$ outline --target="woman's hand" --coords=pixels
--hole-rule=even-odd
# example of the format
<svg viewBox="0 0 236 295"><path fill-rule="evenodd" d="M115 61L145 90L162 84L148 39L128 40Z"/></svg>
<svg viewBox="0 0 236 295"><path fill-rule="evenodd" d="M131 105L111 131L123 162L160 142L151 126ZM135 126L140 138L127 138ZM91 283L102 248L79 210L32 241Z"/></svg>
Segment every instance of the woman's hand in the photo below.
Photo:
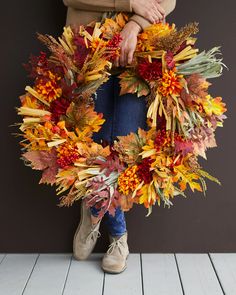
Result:
<svg viewBox="0 0 236 295"><path fill-rule="evenodd" d="M131 0L131 6L134 12L139 15L145 18L152 23L157 23L162 21L165 17L165 11L161 5L159 4L164 0Z"/></svg>
<svg viewBox="0 0 236 295"><path fill-rule="evenodd" d="M115 66L126 66L126 65L131 63L133 59L133 55L136 48L137 42L137 36L138 34L142 29L137 23L131 20L126 23L126 24L122 30L120 34L121 34L122 40L120 44L120 56L116 58L115 63L114 61Z"/></svg>

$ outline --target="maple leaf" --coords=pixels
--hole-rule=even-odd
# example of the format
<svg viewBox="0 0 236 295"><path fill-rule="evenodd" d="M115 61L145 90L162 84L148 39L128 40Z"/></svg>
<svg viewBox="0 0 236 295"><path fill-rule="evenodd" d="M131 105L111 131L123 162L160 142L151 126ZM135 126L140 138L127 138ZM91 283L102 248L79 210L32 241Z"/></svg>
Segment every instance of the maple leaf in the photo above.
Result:
<svg viewBox="0 0 236 295"><path fill-rule="evenodd" d="M100 130L101 126L105 121L105 120L102 113L98 113L94 110L93 106L86 106L83 104L74 103L72 102L68 108L66 112L65 120L67 129L68 128L76 127L81 131L85 130L87 128L89 132L88 131L88 136L90 136L92 131L93 132L97 132Z"/></svg>
<svg viewBox="0 0 236 295"><path fill-rule="evenodd" d="M85 202L87 207L95 207L97 210L97 218L102 218L107 211L114 217L115 215L116 208L120 205L119 198L120 198L120 194L118 193L113 185L106 185L106 184L102 178L98 178L94 177L90 182L91 186L90 187L92 193L85 198ZM104 189L100 190L100 187L104 186L105 185Z"/></svg>
<svg viewBox="0 0 236 295"><path fill-rule="evenodd" d="M104 174L107 176L109 176L113 171L118 172L118 173L123 171L125 169L124 165L120 162L119 157L116 155L113 156L111 153L109 156L107 156L105 161L103 161L99 159L95 159L94 162L95 164L99 164L100 166L100 171L103 171L104 169Z"/></svg>
<svg viewBox="0 0 236 295"><path fill-rule="evenodd" d="M101 27L101 29L103 33L103 38L112 39L113 35L120 32L127 22L129 17L128 14L123 13L125 12L114 12L116 13L112 13L112 18L110 18L109 14L109 12L107 17L104 17L104 21Z"/></svg>
<svg viewBox="0 0 236 295"><path fill-rule="evenodd" d="M208 148L212 148L217 146L213 129L205 126L198 126L200 127L195 127L193 131L191 133L191 141L193 144L194 150L194 154L202 156L205 159L207 159L205 151Z"/></svg>
<svg viewBox="0 0 236 295"><path fill-rule="evenodd" d="M103 33L103 37L108 39L112 39L112 38L114 35L114 33L119 33L121 31L121 27L119 25L115 20L108 18L106 18L104 23L101 28L101 29Z"/></svg>
<svg viewBox="0 0 236 295"><path fill-rule="evenodd" d="M114 140L114 148L119 154L122 161L127 163L128 164L132 164L136 162L139 156L138 154L142 151L142 147L145 145L146 141L147 132L139 127L138 129L138 133L130 132L128 135L124 136L117 136L118 140Z"/></svg>
<svg viewBox="0 0 236 295"><path fill-rule="evenodd" d="M181 95L182 100L184 101L186 105L192 105L192 101L194 100L205 99L206 95L208 94L207 91L208 87L212 84L208 82L198 74L191 74L193 75L189 75L186 79L188 91L184 88L182 88Z"/></svg>
<svg viewBox="0 0 236 295"><path fill-rule="evenodd" d="M193 149L193 144L190 140L184 141L176 139L175 140L175 147L174 145L175 151L176 153L180 153L184 156L188 153L189 153L193 152L194 148Z"/></svg>
<svg viewBox="0 0 236 295"><path fill-rule="evenodd" d="M54 148L49 151L39 150L28 151L22 155L21 159L22 159L27 162L24 163L30 162L30 167L31 165L32 169L39 170L43 170L42 177L40 180L39 184L43 183L52 185L55 183L56 179L56 175L58 171L59 166L56 161L57 159L57 153L55 148Z"/></svg>
<svg viewBox="0 0 236 295"><path fill-rule="evenodd" d="M218 115L222 115L227 109L225 107L226 104L222 102L222 97L219 97L213 98L209 95L207 95L205 100L202 103L204 109L207 115L212 116L213 114Z"/></svg>
<svg viewBox="0 0 236 295"><path fill-rule="evenodd" d="M102 145L95 142L92 142L92 143L88 145L88 143L78 142L77 144L77 148L80 155L81 155L82 161L87 158L88 159L93 158L99 156L106 158L110 153L111 152L110 149L109 145L105 147L102 146Z"/></svg>
<svg viewBox="0 0 236 295"><path fill-rule="evenodd" d="M135 72L131 71L127 70L129 71L125 71L117 77L121 78L120 79L119 83L121 87L120 91L120 95L123 95L127 93L137 93L137 97L144 96L142 95L146 96L150 93L150 89L148 84L142 79L135 74Z"/></svg>
<svg viewBox="0 0 236 295"><path fill-rule="evenodd" d="M200 184L193 180L197 180L201 177L197 174L189 171L188 167L184 166L186 165L181 164L181 165L176 166L175 165L174 170L177 174L175 177L175 180L178 179L180 188L182 192L183 191L186 190L186 186L188 183L192 191L195 189L202 192L202 188Z"/></svg>

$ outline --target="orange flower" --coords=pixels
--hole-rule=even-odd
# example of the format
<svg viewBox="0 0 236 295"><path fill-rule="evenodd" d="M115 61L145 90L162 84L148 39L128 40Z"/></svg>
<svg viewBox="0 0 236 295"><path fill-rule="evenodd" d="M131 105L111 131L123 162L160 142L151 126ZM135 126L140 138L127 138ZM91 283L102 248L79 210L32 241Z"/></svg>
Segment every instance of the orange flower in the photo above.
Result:
<svg viewBox="0 0 236 295"><path fill-rule="evenodd" d="M181 90L183 87L180 82L180 79L184 76L182 75L178 75L176 74L176 70L175 68L172 70L165 70L162 77L160 81L160 85L158 88L159 92L165 97L166 97L173 94L173 95L180 94Z"/></svg>
<svg viewBox="0 0 236 295"><path fill-rule="evenodd" d="M138 167L139 166L135 165L131 167L129 167L123 172L122 172L118 178L118 190L125 195L127 195L131 192L134 191L137 186L141 183L141 179L138 176L136 172L137 172Z"/></svg>
<svg viewBox="0 0 236 295"><path fill-rule="evenodd" d="M41 79L40 78L38 82L37 80L36 89L36 90L46 101L50 102L61 96L62 92L62 89L58 86L57 82L61 79L60 77L54 74L50 71L48 71L48 77Z"/></svg>

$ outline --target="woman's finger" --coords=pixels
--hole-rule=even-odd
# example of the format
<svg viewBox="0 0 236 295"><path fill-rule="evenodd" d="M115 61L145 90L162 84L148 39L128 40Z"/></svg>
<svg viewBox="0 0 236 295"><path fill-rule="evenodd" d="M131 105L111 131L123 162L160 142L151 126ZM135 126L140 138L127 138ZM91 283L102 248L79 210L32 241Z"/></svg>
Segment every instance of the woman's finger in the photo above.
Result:
<svg viewBox="0 0 236 295"><path fill-rule="evenodd" d="M162 13L160 14L165 15L165 11L163 7L158 3L156 3L156 8L158 9L159 13Z"/></svg>
<svg viewBox="0 0 236 295"><path fill-rule="evenodd" d="M134 49L132 48L131 48L128 53L127 62L129 64L131 64L133 60Z"/></svg>
<svg viewBox="0 0 236 295"><path fill-rule="evenodd" d="M154 23L156 23L160 21L162 19L163 15L160 13L155 5L153 5L152 10L152 14L154 21Z"/></svg>
<svg viewBox="0 0 236 295"><path fill-rule="evenodd" d="M121 47L121 52L119 61L121 66L125 66L124 65L125 55L124 57L125 54L124 49L125 48Z"/></svg>
<svg viewBox="0 0 236 295"><path fill-rule="evenodd" d="M127 48L125 49L124 60L124 66L126 66L128 62L128 60L129 50L131 49Z"/></svg>
<svg viewBox="0 0 236 295"><path fill-rule="evenodd" d="M157 19L154 13L150 14L149 13L146 17L148 20L149 21L153 24L154 23L155 23Z"/></svg>
<svg viewBox="0 0 236 295"><path fill-rule="evenodd" d="M162 18L162 17L163 16L158 13L156 13L155 18L155 23L159 23Z"/></svg>
<svg viewBox="0 0 236 295"><path fill-rule="evenodd" d="M114 65L117 67L119 67L119 56L117 56L114 61Z"/></svg>
<svg viewBox="0 0 236 295"><path fill-rule="evenodd" d="M163 18L163 14L156 8L158 7L155 7L154 10L155 15L158 20L162 19Z"/></svg>

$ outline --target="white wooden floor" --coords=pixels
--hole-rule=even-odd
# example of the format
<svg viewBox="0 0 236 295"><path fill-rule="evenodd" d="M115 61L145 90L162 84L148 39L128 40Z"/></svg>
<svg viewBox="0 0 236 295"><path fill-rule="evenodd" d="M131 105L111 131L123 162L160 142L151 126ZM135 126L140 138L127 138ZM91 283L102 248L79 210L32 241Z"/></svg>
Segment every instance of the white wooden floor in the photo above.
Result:
<svg viewBox="0 0 236 295"><path fill-rule="evenodd" d="M190 295L217 295L219 294L236 295L236 253L171 254L130 253L127 261L128 265L127 269L121 274L107 274L102 271L101 266L102 253L92 253L88 260L82 261L78 261L74 259L72 254L0 254L0 295L62 295L163 295L177 295L181 294Z"/></svg>

